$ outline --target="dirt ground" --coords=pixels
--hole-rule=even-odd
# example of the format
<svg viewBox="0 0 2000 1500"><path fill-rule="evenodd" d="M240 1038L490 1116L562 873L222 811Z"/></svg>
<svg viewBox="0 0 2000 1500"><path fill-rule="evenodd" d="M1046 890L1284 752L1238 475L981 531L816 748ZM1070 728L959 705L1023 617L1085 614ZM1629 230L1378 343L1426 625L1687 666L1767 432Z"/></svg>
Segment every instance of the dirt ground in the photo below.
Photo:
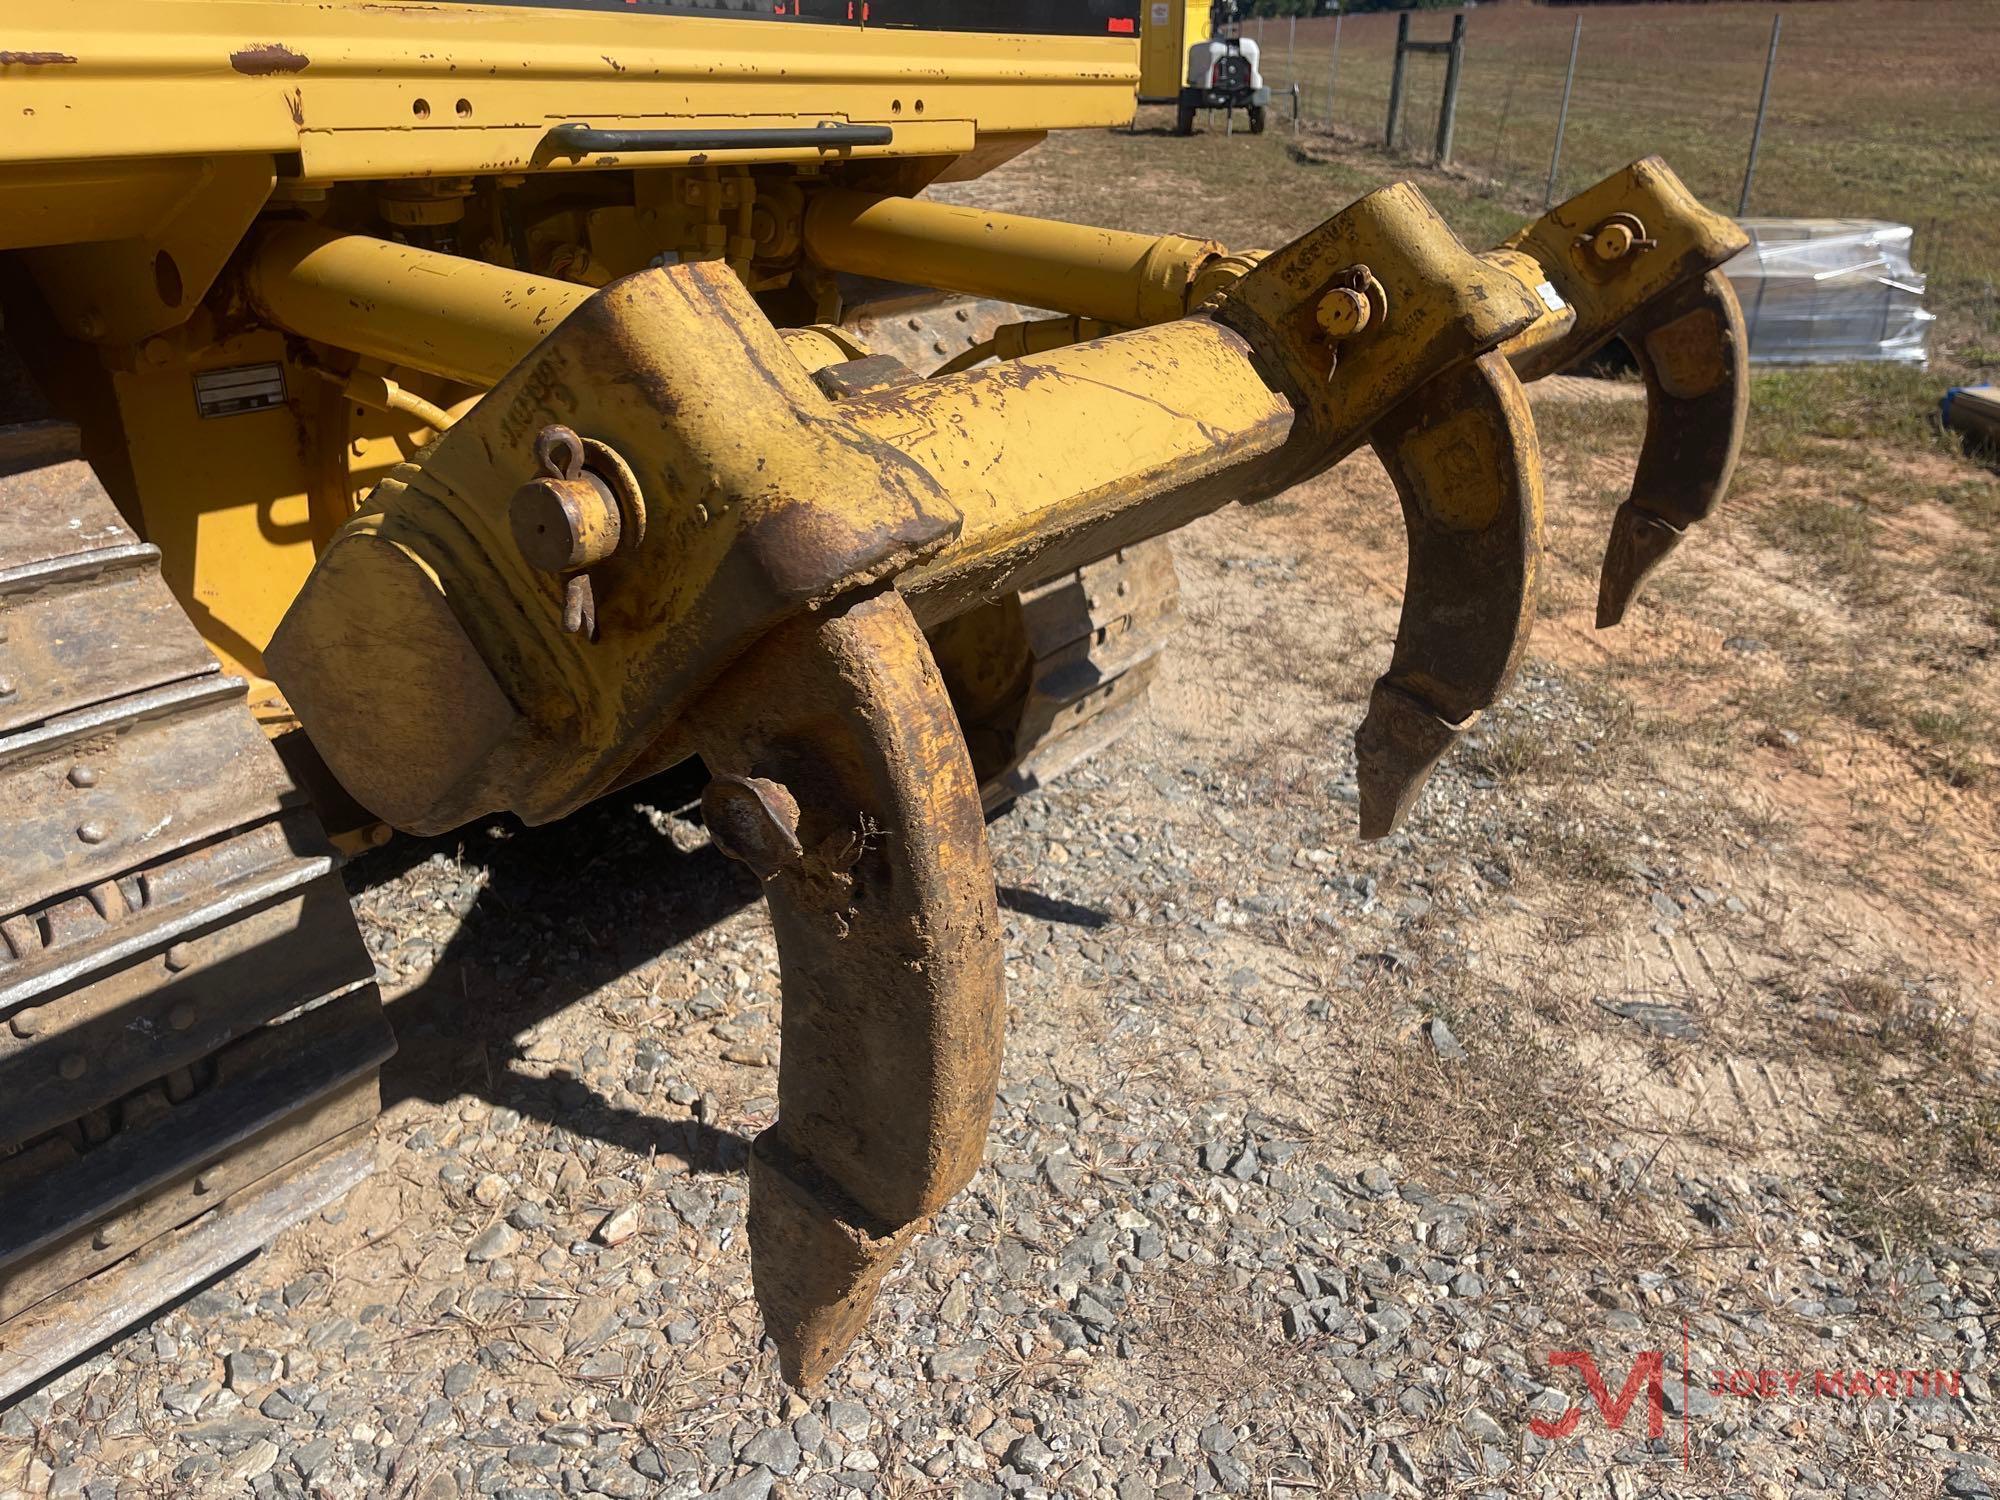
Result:
<svg viewBox="0 0 2000 1500"><path fill-rule="evenodd" d="M1589 625L1605 528L1630 476L1644 405L1597 389L1536 403L1549 471L1547 596L1520 682L1448 759L1404 833L1368 846L1355 838L1352 733L1395 634L1404 563L1395 495L1367 454L1276 501L1207 518L1174 539L1187 623L1133 735L990 828L1008 935L1011 1031L987 1166L888 1284L871 1330L821 1396L789 1396L759 1339L743 1234L743 1144L774 1116L776 963L756 894L661 783L551 830L497 825L367 858L349 876L403 1049L387 1071L378 1174L341 1206L1 1421L0 1483L30 1494L1112 1496L1386 1494L1986 1496L2000 1481L2000 1425L1990 1391L2000 1253L1995 677L2000 481L1920 427L1856 432L1856 390L1806 378L1758 387L1757 428L1728 509L1687 541L1619 631ZM1089 133L1047 146L954 197L1120 224L1212 192L1217 142ZM1340 207L1345 168L1261 147L1216 233L1265 244ZM1589 1351L1611 1396L1658 1351L1663 1427L1642 1392L1614 1431L1571 1351ZM632 1204L633 1238L602 1244L604 1219ZM1567 1437L1533 1429L1579 1407Z"/></svg>

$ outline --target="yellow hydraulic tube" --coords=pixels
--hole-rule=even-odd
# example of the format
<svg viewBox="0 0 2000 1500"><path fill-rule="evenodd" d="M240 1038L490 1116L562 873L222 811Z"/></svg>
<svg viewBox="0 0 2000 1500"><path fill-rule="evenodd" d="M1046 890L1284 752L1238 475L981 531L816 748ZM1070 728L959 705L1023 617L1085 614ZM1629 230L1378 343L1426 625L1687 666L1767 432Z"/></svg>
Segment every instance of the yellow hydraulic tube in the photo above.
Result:
<svg viewBox="0 0 2000 1500"><path fill-rule="evenodd" d="M357 370L342 383L343 394L358 404L382 411L399 413L410 417L439 433L445 431L462 411L455 414L407 389L385 374L369 370Z"/></svg>
<svg viewBox="0 0 2000 1500"><path fill-rule="evenodd" d="M269 323L329 346L480 387L494 386L514 364L599 289L404 244L298 222L278 226L264 233L250 259L246 286L252 305ZM809 371L854 358L864 351L838 330L818 325L780 331L792 353ZM428 423L428 415L404 408Z"/></svg>
<svg viewBox="0 0 2000 1500"><path fill-rule="evenodd" d="M367 236L340 234L303 222L278 226L263 235L249 264L247 288L252 304L270 323L328 345L475 385L491 386L597 289Z"/></svg>
<svg viewBox="0 0 2000 1500"><path fill-rule="evenodd" d="M839 188L816 192L804 217L807 254L831 269L1043 307L1121 327L1147 326L1181 318L1244 275L1262 259L1264 252L1231 253L1216 242L1171 235L1155 237L903 197L883 197ZM1576 322L1573 310L1549 311L1515 341L1508 352L1536 350L1559 341ZM1531 256L1505 248L1482 257L1532 289L1547 279ZM951 373L988 356L1019 357L997 347L967 351L935 373ZM1045 320L1032 353L1059 346L1059 320ZM1102 333L1078 330L1078 340Z"/></svg>
<svg viewBox="0 0 2000 1500"><path fill-rule="evenodd" d="M822 189L813 195L805 215L804 234L808 256L830 269L1046 307L1130 328L1178 319L1190 309L1190 291L1202 268L1225 252L1216 242L1172 235L1148 236L902 197L884 197L843 189Z"/></svg>

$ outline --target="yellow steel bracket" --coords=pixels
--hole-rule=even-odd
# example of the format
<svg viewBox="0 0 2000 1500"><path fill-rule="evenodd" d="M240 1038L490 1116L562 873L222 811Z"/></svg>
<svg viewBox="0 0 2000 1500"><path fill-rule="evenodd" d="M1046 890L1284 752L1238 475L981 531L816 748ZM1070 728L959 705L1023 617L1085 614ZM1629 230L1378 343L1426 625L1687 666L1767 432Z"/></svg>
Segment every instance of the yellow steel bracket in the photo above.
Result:
<svg viewBox="0 0 2000 1500"><path fill-rule="evenodd" d="M271 156L252 154L203 157L161 166L157 172L173 183L172 198L141 231L24 252L24 259L61 325L72 337L100 343L135 342L187 322L271 195L277 175ZM106 185L98 190L113 197L119 189Z"/></svg>
<svg viewBox="0 0 2000 1500"><path fill-rule="evenodd" d="M1704 208L1663 161L1649 156L1588 189L1526 226L1487 257L1539 291L1549 310L1505 349L1522 380L1532 381L1589 355L1615 336L1632 349L1649 393L1647 428L1631 493L1616 514L1600 580L1597 625L1618 624L1640 582L1679 540L1687 526L1706 517L1723 496L1734 468L1747 416L1747 341L1740 306L1719 267L1749 243L1737 224Z"/></svg>
<svg viewBox="0 0 2000 1500"><path fill-rule="evenodd" d="M1410 544L1403 608L1392 666L1377 683L1356 740L1362 836L1381 837L1399 825L1440 756L1507 682L1525 645L1532 618L1541 544L1543 480L1531 418L1515 375L1488 342L1494 326L1528 327L1541 310L1532 292L1463 250L1415 191L1391 189L1365 200L1377 213L1342 217L1338 231L1309 237L1264 259L1224 296L1213 315L1281 359L1311 437L1295 444L1301 478L1350 452L1365 431L1399 491Z"/></svg>
<svg viewBox="0 0 2000 1500"><path fill-rule="evenodd" d="M639 752L725 665L787 616L903 570L951 538L959 519L929 477L837 419L808 374L725 266L630 277L588 299L420 460L399 469L331 545L271 643L269 657L296 709L333 748L363 720L403 742L388 762L373 754L337 766L350 791L386 821L413 831L439 831L505 806L534 822L557 818L611 787ZM570 427L601 447L601 459L584 462L618 505L620 486L633 490L652 516L641 544L627 522L610 550L587 542L595 631L563 628L574 607L569 568L543 566L518 544L513 498L546 477L541 442L553 426ZM378 664L362 678L314 669L329 650Z"/></svg>
<svg viewBox="0 0 2000 1500"><path fill-rule="evenodd" d="M784 981L780 1116L753 1151L750 1224L754 1283L788 1380L814 1384L855 1337L901 1248L978 1167L1001 1055L1001 946L977 780L922 627L1236 500L1260 500L1372 442L1399 486L1410 536L1410 580L1398 645L1359 736L1364 833L1392 828L1450 738L1500 690L1532 620L1542 485L1531 423L1500 345L1536 318L1533 292L1463 249L1413 187L1375 192L1252 270L1200 314L935 380L857 378L867 359L808 373L727 267L706 263L649 271L611 285L574 309L430 447L386 482L329 547L271 645L267 659L322 756L363 804L401 826L434 831L497 808L551 819L650 765L698 752L716 775L702 802L715 842L759 879L771 905ZM255 303L311 337L339 341L343 308L396 306L409 316L365 319L369 351L422 367L424 349L448 348L468 367L486 356L434 326L408 281L440 269L407 249L282 242L256 272ZM510 309L547 308L545 287L481 272ZM513 313L481 319L488 348L507 337Z"/></svg>

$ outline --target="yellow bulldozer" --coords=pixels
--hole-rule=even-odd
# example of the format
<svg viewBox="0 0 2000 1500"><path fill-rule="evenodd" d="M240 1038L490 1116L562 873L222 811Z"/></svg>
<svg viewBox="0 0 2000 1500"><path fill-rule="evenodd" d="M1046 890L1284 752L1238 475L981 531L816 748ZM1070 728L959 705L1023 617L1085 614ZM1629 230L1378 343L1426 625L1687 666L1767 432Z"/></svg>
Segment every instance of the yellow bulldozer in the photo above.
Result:
<svg viewBox="0 0 2000 1500"><path fill-rule="evenodd" d="M1652 403L1634 490L1612 519L1597 615L1615 624L1641 578L1723 494L1745 418L1743 324L1718 266L1744 242L1654 158L1632 165L1481 253L1463 246L1411 185L1386 185L1268 252L971 210L925 194L1001 165L1055 129L1122 125L1139 79L1137 0L320 0L49 0L8 8L0 43L0 1397L24 1389L334 1200L370 1170L378 1071L394 1044L337 867L401 830L430 834L501 812L538 824L697 756L711 838L761 880L777 935L783 985L779 1116L750 1154L754 1286L787 1380L815 1383L858 1333L884 1271L978 1167L1002 1056L1002 951L983 819L1129 722L1175 614L1164 533L1229 503L1256 503L1371 446L1399 489L1410 550L1400 634L1356 738L1364 838L1395 828L1441 754L1506 684L1534 616L1544 485L1523 385L1617 338L1637 356Z"/></svg>

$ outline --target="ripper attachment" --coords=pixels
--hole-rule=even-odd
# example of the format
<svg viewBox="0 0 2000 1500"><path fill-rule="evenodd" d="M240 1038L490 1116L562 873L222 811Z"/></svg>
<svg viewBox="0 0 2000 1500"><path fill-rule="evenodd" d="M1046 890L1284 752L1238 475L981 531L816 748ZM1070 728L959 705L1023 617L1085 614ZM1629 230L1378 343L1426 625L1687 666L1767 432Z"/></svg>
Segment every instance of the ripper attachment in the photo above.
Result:
<svg viewBox="0 0 2000 1500"><path fill-rule="evenodd" d="M1648 421L1631 492L1615 515L1601 575L1596 623L1600 629L1620 623L1639 584L1679 541L1688 526L1707 517L1726 492L1740 449L1748 408L1747 341L1741 310L1731 284L1718 269L1650 304L1621 327L1620 334L1635 356L1647 385Z"/></svg>
<svg viewBox="0 0 2000 1500"><path fill-rule="evenodd" d="M1463 249L1412 187L1374 193L1250 271L1204 313L936 380L841 380L771 326L726 266L694 263L641 273L578 302L553 331L509 322L528 294L480 273L504 298L477 341L439 326L426 253L288 230L252 272L259 304L298 334L340 345L350 306L396 310L366 334L453 349L460 372L492 383L491 393L377 491L328 548L271 644L266 659L322 755L357 799L397 826L430 833L503 808L538 823L695 752L715 774L703 800L718 846L757 877L771 905L784 986L779 1118L752 1150L750 1233L754 1285L787 1380L811 1386L863 1327L880 1280L923 1224L977 1169L996 1084L1004 1014L1001 943L977 779L923 631L990 597L1021 590L1233 501L1265 498L1371 442L1398 481L1412 538L1404 627L1361 743L1368 831L1394 826L1441 748L1505 683L1531 617L1542 482L1516 377L1495 350L1539 315L1532 293Z"/></svg>
<svg viewBox="0 0 2000 1500"><path fill-rule="evenodd" d="M1747 339L1740 307L1719 267L1748 243L1736 224L1703 208L1662 161L1649 156L1578 195L1526 226L1489 257L1527 280L1539 274L1549 312L1505 347L1523 381L1531 381L1586 357L1616 337L1632 351L1649 397L1646 429L1630 494L1616 512L1600 578L1596 623L1601 628L1620 623L1639 584L1693 523L1706 518L1725 493L1738 456L1747 414Z"/></svg>
<svg viewBox="0 0 2000 1500"><path fill-rule="evenodd" d="M1631 347L1647 385L1650 412L1633 490L1614 520L1601 583L1597 624L1618 624L1639 582L1692 523L1705 517L1726 491L1747 414L1746 343L1740 310L1718 267L1748 243L1738 226L1702 207L1664 162L1649 156L1546 213L1480 259L1534 296L1535 319L1502 348L1521 381L1532 382L1583 359L1616 337ZM965 207L832 189L816 194L805 225L807 249L829 268L1057 310L1068 316L1016 323L950 362L949 371L985 356L1049 348L1104 331L1180 318L1238 280L1263 258L1261 251L1229 255L1212 241L1091 229ZM1358 285L1321 301L1316 311L1325 331L1335 339L1363 332L1375 311ZM1412 744L1436 738L1413 730Z"/></svg>

